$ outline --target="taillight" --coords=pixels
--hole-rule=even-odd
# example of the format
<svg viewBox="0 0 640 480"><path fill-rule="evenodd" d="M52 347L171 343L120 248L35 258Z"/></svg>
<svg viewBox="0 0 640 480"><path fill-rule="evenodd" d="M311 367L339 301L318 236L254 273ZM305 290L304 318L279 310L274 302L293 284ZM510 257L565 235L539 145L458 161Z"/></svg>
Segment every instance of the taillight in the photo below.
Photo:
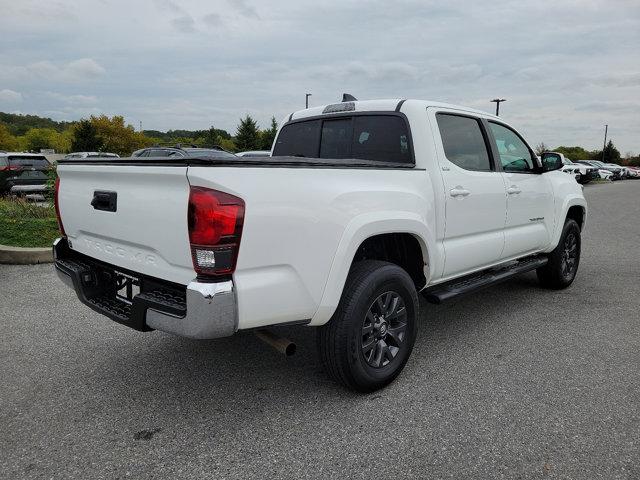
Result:
<svg viewBox="0 0 640 480"><path fill-rule="evenodd" d="M7 165L9 166L4 166L0 167L0 171L20 171L22 170L22 166L16 165Z"/></svg>
<svg viewBox="0 0 640 480"><path fill-rule="evenodd" d="M59 177L56 177L54 188L54 204L57 221L59 228L60 232L65 238L66 236L60 214L59 205L59 195L60 181Z"/></svg>
<svg viewBox="0 0 640 480"><path fill-rule="evenodd" d="M192 257L194 268L198 276L209 276L230 275L235 269L243 224L245 205L242 199L226 193L202 187L191 187L188 208L188 226Z"/></svg>

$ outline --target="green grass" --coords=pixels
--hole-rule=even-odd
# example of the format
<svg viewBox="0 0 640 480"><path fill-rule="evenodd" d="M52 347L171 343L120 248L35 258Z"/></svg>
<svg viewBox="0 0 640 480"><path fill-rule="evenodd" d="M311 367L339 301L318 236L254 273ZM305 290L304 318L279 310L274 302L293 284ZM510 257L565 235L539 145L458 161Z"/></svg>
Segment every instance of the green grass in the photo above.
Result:
<svg viewBox="0 0 640 480"><path fill-rule="evenodd" d="M0 244L5 245L24 247L50 247L54 239L60 236L53 206L40 206L18 199L0 199Z"/></svg>

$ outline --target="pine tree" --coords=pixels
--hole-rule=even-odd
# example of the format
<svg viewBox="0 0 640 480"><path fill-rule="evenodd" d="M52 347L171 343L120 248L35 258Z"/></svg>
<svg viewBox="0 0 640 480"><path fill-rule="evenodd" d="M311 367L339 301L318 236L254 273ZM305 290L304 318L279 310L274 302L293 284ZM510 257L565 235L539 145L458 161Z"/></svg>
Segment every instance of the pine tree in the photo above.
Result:
<svg viewBox="0 0 640 480"><path fill-rule="evenodd" d="M204 135L204 139L203 146L205 147L212 148L219 144L219 136L215 128L212 125L209 130L205 131Z"/></svg>
<svg viewBox="0 0 640 480"><path fill-rule="evenodd" d="M610 139L604 150L603 161L605 163L619 163L621 157L620 153L611 140Z"/></svg>
<svg viewBox="0 0 640 480"><path fill-rule="evenodd" d="M102 146L102 142L98 135L96 127L88 120L82 120L76 124L74 132L74 138L71 144L71 150L75 152L84 151L99 151Z"/></svg>
<svg viewBox="0 0 640 480"><path fill-rule="evenodd" d="M261 132L261 150L271 150L274 141L277 133L278 125L274 116L271 120L271 125L269 129Z"/></svg>
<svg viewBox="0 0 640 480"><path fill-rule="evenodd" d="M245 118L241 120L237 128L235 140L236 147L241 151L252 150L257 150L260 146L260 138L258 126L255 120L247 114Z"/></svg>

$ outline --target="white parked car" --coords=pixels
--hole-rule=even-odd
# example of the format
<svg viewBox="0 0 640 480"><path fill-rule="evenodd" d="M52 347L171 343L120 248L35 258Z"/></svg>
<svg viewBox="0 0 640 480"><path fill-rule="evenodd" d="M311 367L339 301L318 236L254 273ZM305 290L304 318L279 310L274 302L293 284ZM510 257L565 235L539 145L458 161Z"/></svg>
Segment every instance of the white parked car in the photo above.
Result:
<svg viewBox="0 0 640 480"><path fill-rule="evenodd" d="M601 166L603 165L598 163L592 160L577 160L576 163L582 164L596 169L599 179L612 180L613 174L610 170L607 170Z"/></svg>
<svg viewBox="0 0 640 480"><path fill-rule="evenodd" d="M66 155L64 158L67 159L76 159L97 158L121 158L117 154L105 152L74 152Z"/></svg>
<svg viewBox="0 0 640 480"><path fill-rule="evenodd" d="M256 150L254 151L247 151L236 153L237 156L242 157L267 157L271 156L271 151L267 150Z"/></svg>
<svg viewBox="0 0 640 480"><path fill-rule="evenodd" d="M567 158L562 153L556 152L547 152L548 155L556 155L561 159L563 166L562 171L569 174L575 178L578 183L584 184L588 183L593 179L599 177L597 168L584 164L574 162Z"/></svg>
<svg viewBox="0 0 640 480"><path fill-rule="evenodd" d="M54 243L55 270L88 307L138 331L159 330L193 338L221 338L242 330L284 325L316 326L320 356L330 376L350 388L369 392L387 385L401 372L412 350L418 326L418 291L435 304L535 269L542 286L555 289L567 288L575 278L580 258L581 233L587 217L587 205L580 186L561 171L562 165L553 154L538 161L527 141L503 119L474 109L429 101L397 100L350 101L297 111L287 117L277 135L272 157L247 165L244 159L170 158L129 158L111 162L89 159L59 162L56 204L63 236Z"/></svg>

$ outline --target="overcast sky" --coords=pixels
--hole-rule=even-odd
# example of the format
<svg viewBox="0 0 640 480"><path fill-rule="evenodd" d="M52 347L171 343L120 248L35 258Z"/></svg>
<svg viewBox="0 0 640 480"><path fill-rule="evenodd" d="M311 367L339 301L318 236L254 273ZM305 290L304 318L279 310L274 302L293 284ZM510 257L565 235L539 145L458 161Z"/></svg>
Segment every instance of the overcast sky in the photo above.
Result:
<svg viewBox="0 0 640 480"><path fill-rule="evenodd" d="M0 111L39 114L59 120L73 120L92 114L121 114L137 128L141 120L144 129L203 129L212 125L234 132L239 118L249 113L265 128L273 114L279 121L290 112L304 107L304 93L312 92L311 105L336 102L345 91L361 99L407 97L451 102L493 111L489 100L498 96L508 99L501 107L501 115L520 129L532 145L542 141L550 146L575 145L601 149L605 122L619 151L640 153L640 0L465 1L239 0L0 0Z"/></svg>

